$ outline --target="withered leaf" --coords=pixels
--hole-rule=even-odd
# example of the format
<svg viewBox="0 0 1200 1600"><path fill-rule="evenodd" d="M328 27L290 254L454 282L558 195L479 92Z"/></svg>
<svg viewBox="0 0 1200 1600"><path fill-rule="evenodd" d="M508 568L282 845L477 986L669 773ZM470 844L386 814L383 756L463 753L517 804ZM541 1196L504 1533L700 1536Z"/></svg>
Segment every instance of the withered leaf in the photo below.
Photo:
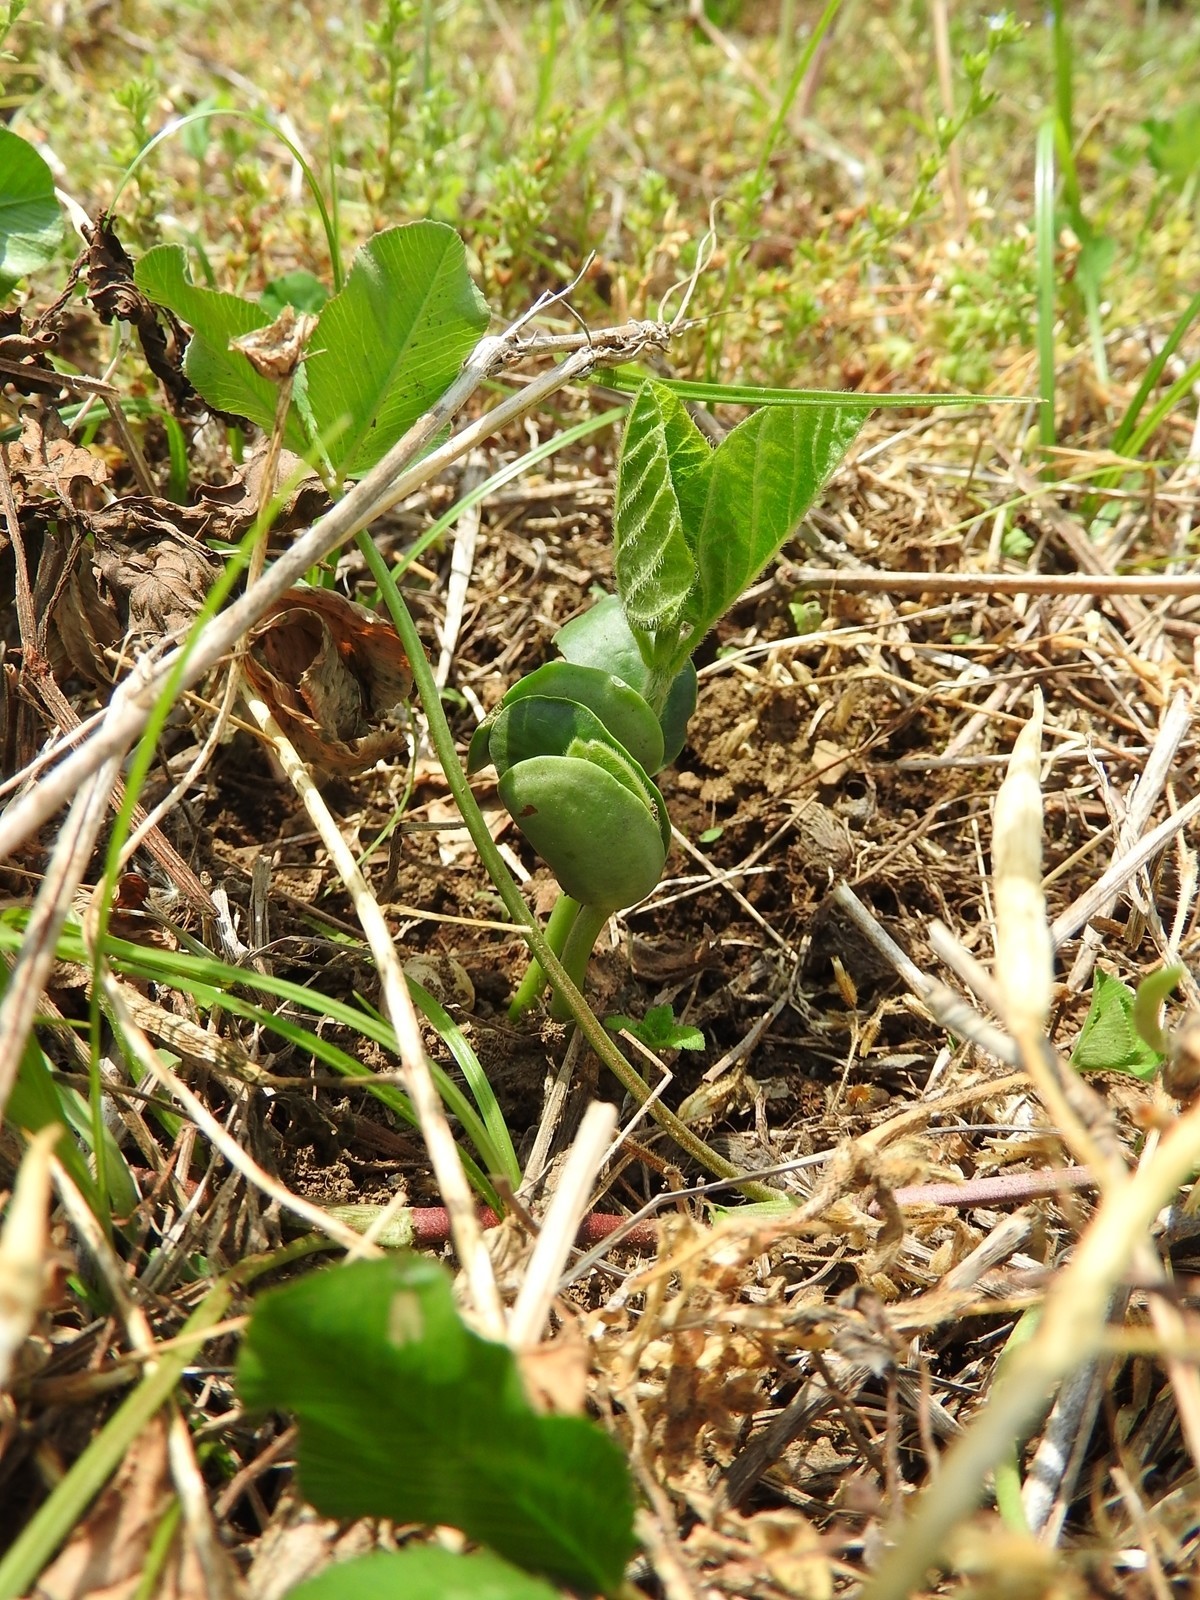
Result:
<svg viewBox="0 0 1200 1600"><path fill-rule="evenodd" d="M343 774L364 770L380 759L394 759L405 747L401 713L411 688L411 672L405 652L391 624L331 590L291 589L253 630L245 667L247 679L268 705L304 760L322 773Z"/></svg>

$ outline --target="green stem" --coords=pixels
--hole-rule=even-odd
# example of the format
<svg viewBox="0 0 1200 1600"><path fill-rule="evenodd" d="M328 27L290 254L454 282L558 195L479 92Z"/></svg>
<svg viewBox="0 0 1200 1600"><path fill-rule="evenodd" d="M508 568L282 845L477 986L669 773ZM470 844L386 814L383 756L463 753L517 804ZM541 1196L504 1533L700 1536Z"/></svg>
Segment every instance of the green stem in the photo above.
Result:
<svg viewBox="0 0 1200 1600"><path fill-rule="evenodd" d="M583 904L574 919L561 956L563 966L581 993L584 989L588 963L595 944L611 915L611 910ZM556 992L551 1007L551 1016L558 1020L570 1020L571 1008L560 993Z"/></svg>
<svg viewBox="0 0 1200 1600"><path fill-rule="evenodd" d="M738 1180L738 1170L703 1141L659 1099L651 1099L651 1089L621 1053L592 1011L551 947L499 853L473 795L442 708L439 691L418 632L394 582L389 568L367 532L358 533L357 544L380 589L410 662L416 690L426 714L430 739L441 763L449 787L485 868L514 923L521 927L531 951L570 1010L590 1047L640 1106L649 1101L651 1115L689 1157L714 1176ZM737 1186L750 1200L777 1202L790 1199L778 1189L748 1179Z"/></svg>
<svg viewBox="0 0 1200 1600"><path fill-rule="evenodd" d="M555 955L561 956L580 909L580 904L565 893L561 893L552 911L545 930L546 942ZM531 958L523 978L509 1006L509 1020L515 1023L521 1020L541 996L548 982L547 976L541 965L535 958Z"/></svg>

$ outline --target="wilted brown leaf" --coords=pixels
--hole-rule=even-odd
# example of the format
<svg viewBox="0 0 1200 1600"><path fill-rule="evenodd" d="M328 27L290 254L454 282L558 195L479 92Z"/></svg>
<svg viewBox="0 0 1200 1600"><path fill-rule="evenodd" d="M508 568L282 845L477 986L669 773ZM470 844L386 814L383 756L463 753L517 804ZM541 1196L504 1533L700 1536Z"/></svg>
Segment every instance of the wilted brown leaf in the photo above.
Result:
<svg viewBox="0 0 1200 1600"><path fill-rule="evenodd" d="M364 770L380 759L394 759L405 747L401 716L412 682L407 657L391 624L332 591L296 589L289 591L253 631L245 666L246 678L265 701L303 758L320 772L344 774Z"/></svg>

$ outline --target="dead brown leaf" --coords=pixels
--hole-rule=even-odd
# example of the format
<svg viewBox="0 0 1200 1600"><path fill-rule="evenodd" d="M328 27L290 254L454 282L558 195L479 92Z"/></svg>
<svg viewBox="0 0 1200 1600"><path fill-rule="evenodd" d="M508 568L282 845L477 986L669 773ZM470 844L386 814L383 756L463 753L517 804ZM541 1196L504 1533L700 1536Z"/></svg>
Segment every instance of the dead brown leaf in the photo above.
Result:
<svg viewBox="0 0 1200 1600"><path fill-rule="evenodd" d="M345 774L366 770L377 761L395 759L405 747L401 716L412 685L407 656L391 624L332 591L297 589L289 591L253 631L245 666L246 678L267 703L303 758L319 772Z"/></svg>

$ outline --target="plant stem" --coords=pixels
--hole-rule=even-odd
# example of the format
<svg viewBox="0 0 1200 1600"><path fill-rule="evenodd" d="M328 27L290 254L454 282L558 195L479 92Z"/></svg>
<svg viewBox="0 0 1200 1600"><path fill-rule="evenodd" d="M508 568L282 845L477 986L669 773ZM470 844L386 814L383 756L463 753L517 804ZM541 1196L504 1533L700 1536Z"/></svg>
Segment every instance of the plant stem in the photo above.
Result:
<svg viewBox="0 0 1200 1600"><path fill-rule="evenodd" d="M552 911L545 930L546 943L555 954L561 956L581 906L567 894L561 893ZM508 1015L511 1022L519 1022L540 997L548 982L546 974L537 959L531 959L523 978L510 1004Z"/></svg>
<svg viewBox="0 0 1200 1600"><path fill-rule="evenodd" d="M593 949L599 936L609 919L612 911L591 905L582 905L572 923L561 957L563 966L581 992L584 988L588 963ZM568 1020L572 1014L571 1007L557 990L551 1006L551 1016L558 1020Z"/></svg>
<svg viewBox="0 0 1200 1600"><path fill-rule="evenodd" d="M575 983L553 951L496 848L461 765L420 636L392 578L391 571L368 534L360 532L356 541L383 595L408 657L416 690L426 714L430 739L442 766L449 787L483 863L511 918L522 930L532 952L574 1017L588 1044L640 1106L649 1101L651 1115L689 1157L715 1176L738 1180L738 1170L703 1141L659 1099L652 1099L651 1089L622 1054L588 1006ZM791 1198L768 1185L748 1180L737 1186L751 1200L776 1202Z"/></svg>

